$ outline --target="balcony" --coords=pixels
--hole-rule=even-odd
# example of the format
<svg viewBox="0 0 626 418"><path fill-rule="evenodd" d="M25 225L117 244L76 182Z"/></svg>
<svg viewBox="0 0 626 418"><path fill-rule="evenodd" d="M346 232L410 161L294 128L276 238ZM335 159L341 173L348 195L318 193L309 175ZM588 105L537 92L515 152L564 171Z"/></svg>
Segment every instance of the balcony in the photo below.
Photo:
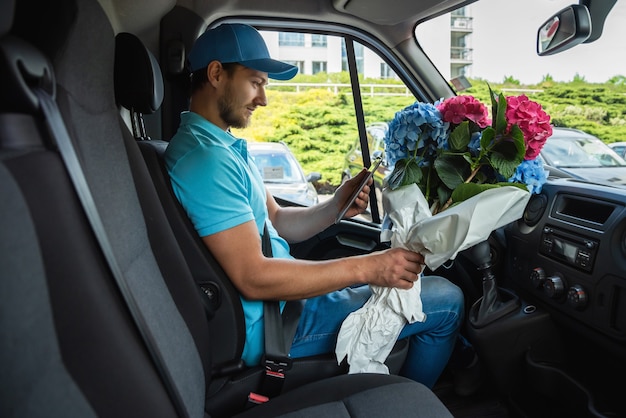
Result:
<svg viewBox="0 0 626 418"><path fill-rule="evenodd" d="M465 32L473 30L472 18L467 16L456 16L452 15L451 18L451 31L461 31Z"/></svg>
<svg viewBox="0 0 626 418"><path fill-rule="evenodd" d="M452 46L450 49L450 54L451 62L459 64L472 64L472 48L464 47L456 47Z"/></svg>

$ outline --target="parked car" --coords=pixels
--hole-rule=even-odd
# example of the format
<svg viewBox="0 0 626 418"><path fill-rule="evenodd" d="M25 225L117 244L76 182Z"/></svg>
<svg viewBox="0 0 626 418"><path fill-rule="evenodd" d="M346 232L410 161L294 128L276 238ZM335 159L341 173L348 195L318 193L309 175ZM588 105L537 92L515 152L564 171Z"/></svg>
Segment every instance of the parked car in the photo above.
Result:
<svg viewBox="0 0 626 418"><path fill-rule="evenodd" d="M546 164L557 169L561 172L576 178L598 183L609 183L615 185L626 185L626 161L609 146L597 137L576 129L555 127L552 134L541 151L541 156Z"/></svg>
<svg viewBox="0 0 626 418"><path fill-rule="evenodd" d="M626 142L614 142L608 144L615 152L623 158L626 157Z"/></svg>
<svg viewBox="0 0 626 418"><path fill-rule="evenodd" d="M249 141L248 149L258 168L265 184L269 190L275 197L304 206L311 206L317 204L319 200L318 195L313 183L321 179L320 173L312 172L305 176L303 169L295 156L285 143Z"/></svg>
<svg viewBox="0 0 626 418"><path fill-rule="evenodd" d="M569 0L399 0L392 2L380 0L205 0L7 0L0 2L0 249L0 416L57 417L233 417L318 416L459 418L626 417L623 379L626 371L626 200L624 189L587 181L550 177L526 207L522 218L492 232L486 252L463 251L435 272L463 289L466 307L462 333L478 355L468 391L455 389L469 377L452 359L432 389L398 376L408 342L401 339L388 360L390 374L353 374L331 354L298 360L281 355L280 370L245 364L241 358L245 325L238 292L202 242L171 191L160 157L189 102L189 78L183 62L193 42L205 29L226 22L246 22L271 35L280 59L292 61L304 72L344 72L353 87L338 92L336 103L349 104L349 110L316 114L319 124L336 133L358 127L363 155L375 155L379 145L367 142L365 119L378 104L356 87L364 76L402 81L411 99L429 103L461 93L462 83L449 81L469 71L486 80L496 76L484 72L509 64L507 76L528 68L539 77L565 70L581 71L588 62L612 75L622 73L626 49L618 47L626 24L625 2L590 0L571 5ZM368 222L346 219L289 248L295 258L323 260L389 249L389 243L381 242L381 220L374 212ZM256 396L263 383L277 376L283 392L268 400ZM296 137L311 126L298 127L298 120L281 120L281 130ZM320 135L325 152L347 149ZM307 55L292 56L297 45L312 45ZM568 93L564 105L583 105L582 100ZM340 54L329 58L323 45L334 45ZM551 56L537 64L527 63L538 54ZM476 42L464 39L476 27ZM267 89L283 86L273 80ZM478 48L481 35L487 48Z"/></svg>

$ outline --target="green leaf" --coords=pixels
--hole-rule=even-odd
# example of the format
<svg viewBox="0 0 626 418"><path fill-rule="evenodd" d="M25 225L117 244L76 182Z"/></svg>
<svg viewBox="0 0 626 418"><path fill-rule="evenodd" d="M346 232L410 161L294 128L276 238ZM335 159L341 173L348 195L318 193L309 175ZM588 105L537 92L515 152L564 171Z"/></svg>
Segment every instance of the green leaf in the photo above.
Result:
<svg viewBox="0 0 626 418"><path fill-rule="evenodd" d="M516 168L521 162L521 160L517 161L515 160L513 161L506 158L501 154L497 152L494 152L491 157L491 164L503 177L507 179L511 177L514 173Z"/></svg>
<svg viewBox="0 0 626 418"><path fill-rule="evenodd" d="M435 160L434 166L440 179L448 188L453 189L465 181L471 172L470 167L468 163L462 155L456 155L444 154Z"/></svg>
<svg viewBox="0 0 626 418"><path fill-rule="evenodd" d="M519 157L523 158L526 152L525 143L524 137L522 132L518 125L512 125L510 136L513 138L517 151Z"/></svg>
<svg viewBox="0 0 626 418"><path fill-rule="evenodd" d="M495 130L491 127L486 127L482 133L480 143L481 150L481 154L482 154L486 153L489 149L495 136Z"/></svg>
<svg viewBox="0 0 626 418"><path fill-rule="evenodd" d="M490 85L487 82L487 84L489 91L489 96L491 101L492 113L492 127L494 127L495 129L498 111L497 110L497 102L498 104L497 97L498 97L492 89Z"/></svg>
<svg viewBox="0 0 626 418"><path fill-rule="evenodd" d="M396 162L393 172L389 175L388 184L392 191L400 187L414 183L419 184L423 177L421 168L414 159L401 159Z"/></svg>
<svg viewBox="0 0 626 418"><path fill-rule="evenodd" d="M450 134L448 141L449 146L451 151L456 152L461 152L466 150L468 146L470 141L469 121L464 121L456 127L454 129Z"/></svg>
<svg viewBox="0 0 626 418"><path fill-rule="evenodd" d="M506 111L507 103L506 99L502 93L498 95L492 90L489 84L488 85L491 100L492 110L492 127L495 128L496 134L502 134L506 129L507 124L505 115Z"/></svg>
<svg viewBox="0 0 626 418"><path fill-rule="evenodd" d="M494 168L507 179L512 176L516 168L523 160L525 153L525 144L523 134L519 127L517 125L513 125L510 133L508 136L499 138L497 144L494 145L490 161Z"/></svg>
<svg viewBox="0 0 626 418"><path fill-rule="evenodd" d="M437 191L438 201L441 202L440 205L441 206L447 202L451 196L452 194L452 190L448 188L444 185L442 184L437 189Z"/></svg>
<svg viewBox="0 0 626 418"><path fill-rule="evenodd" d="M515 183L501 182L493 184L487 184L465 183L456 188L452 193L452 199L454 203L458 203L466 200L486 190L507 186L514 186L527 191L526 185Z"/></svg>
<svg viewBox="0 0 626 418"><path fill-rule="evenodd" d="M505 97L501 92L497 102L497 108L495 120L495 126L496 134L503 134L507 127L506 114L507 102Z"/></svg>

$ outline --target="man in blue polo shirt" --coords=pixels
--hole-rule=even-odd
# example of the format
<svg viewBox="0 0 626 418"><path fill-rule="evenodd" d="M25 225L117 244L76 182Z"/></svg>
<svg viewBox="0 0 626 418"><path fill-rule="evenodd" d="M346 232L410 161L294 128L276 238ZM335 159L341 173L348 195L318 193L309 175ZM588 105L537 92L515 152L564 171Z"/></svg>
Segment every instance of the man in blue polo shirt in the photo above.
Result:
<svg viewBox="0 0 626 418"><path fill-rule="evenodd" d="M168 146L165 157L175 194L187 212L202 240L218 261L240 293L245 315L246 333L243 359L248 366L259 364L263 352L263 300L306 300L290 353L293 358L334 352L338 332L344 319L363 305L370 296L369 286L352 286L366 284L407 289L412 287L423 267L423 255L398 248L365 255L325 261L296 260L290 255L288 243L306 240L331 225L352 190L365 175L365 171L338 189L333 198L313 207L280 207L266 189L254 163L248 155L245 141L230 134L230 127L246 127L256 107L268 105L265 90L268 78L287 80L296 75L297 67L271 59L262 37L253 27L241 24L223 24L206 32L197 40L188 57L192 80L190 111L182 113L180 127ZM410 337L410 348L402 373L432 388L443 370L453 349L463 317L463 295L458 287L440 276L421 277L421 295L426 321L406 325L399 338ZM363 190L344 217L350 217L363 212L367 206L371 181ZM270 234L273 258L263 256L261 239L265 224Z"/></svg>

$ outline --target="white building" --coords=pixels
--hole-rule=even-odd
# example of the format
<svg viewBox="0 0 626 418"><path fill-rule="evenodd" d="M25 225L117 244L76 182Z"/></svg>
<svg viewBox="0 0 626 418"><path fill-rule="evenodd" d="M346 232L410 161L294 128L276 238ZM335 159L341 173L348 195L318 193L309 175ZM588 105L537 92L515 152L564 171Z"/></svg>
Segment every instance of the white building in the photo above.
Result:
<svg viewBox="0 0 626 418"><path fill-rule="evenodd" d="M471 76L472 55L471 40L473 30L472 25L472 18L469 14L469 8L465 7L455 12L451 15L445 15L423 25L418 32L420 41L437 67L441 69L449 69L449 74L442 74L448 79L462 75ZM267 32L262 32L271 55L297 66L301 74L315 74L319 72L334 73L348 70L343 41L338 37L322 35L285 32ZM368 78L396 78L395 74L383 60L374 52L360 44L355 44L355 49L358 72ZM443 24L450 26L449 36L441 36L441 28Z"/></svg>

